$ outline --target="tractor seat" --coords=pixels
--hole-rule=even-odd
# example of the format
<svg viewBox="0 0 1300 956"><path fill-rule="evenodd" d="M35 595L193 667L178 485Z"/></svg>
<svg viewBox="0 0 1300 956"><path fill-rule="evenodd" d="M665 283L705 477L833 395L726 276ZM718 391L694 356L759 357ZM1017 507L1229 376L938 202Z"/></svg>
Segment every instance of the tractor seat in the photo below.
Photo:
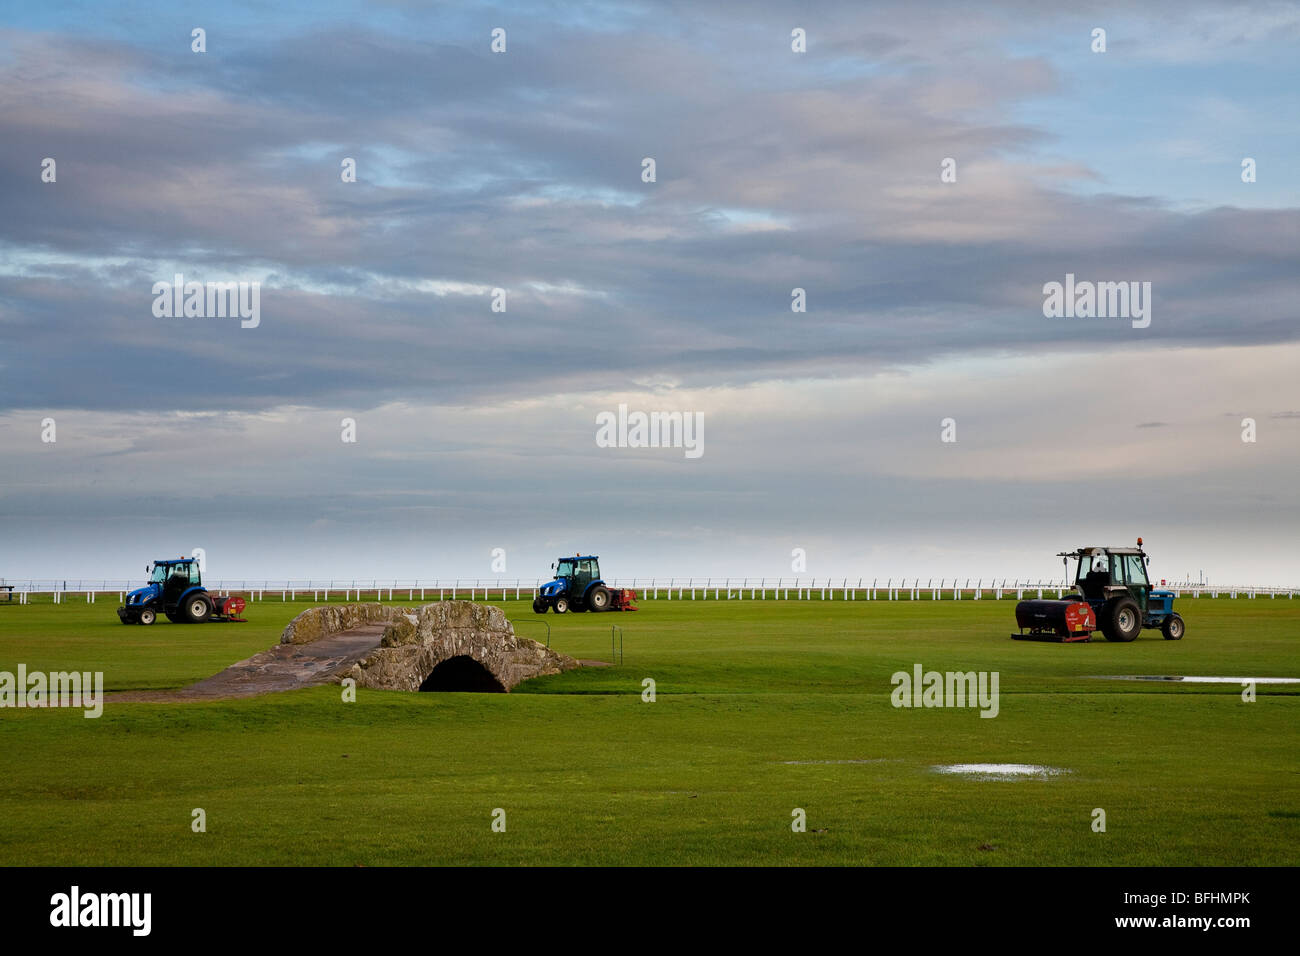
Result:
<svg viewBox="0 0 1300 956"><path fill-rule="evenodd" d="M1091 571L1086 575L1082 585L1082 590L1086 598L1093 599L1103 599L1105 595L1105 588L1111 584L1111 577L1109 571Z"/></svg>

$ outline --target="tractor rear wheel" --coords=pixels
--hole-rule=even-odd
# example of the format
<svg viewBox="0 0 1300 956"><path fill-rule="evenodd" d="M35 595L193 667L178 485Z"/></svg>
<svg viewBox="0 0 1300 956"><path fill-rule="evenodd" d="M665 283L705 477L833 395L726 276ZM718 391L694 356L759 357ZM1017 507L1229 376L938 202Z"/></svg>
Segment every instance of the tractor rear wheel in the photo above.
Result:
<svg viewBox="0 0 1300 956"><path fill-rule="evenodd" d="M138 620L141 625L151 625L155 622L156 614L152 608L145 608L140 612Z"/></svg>
<svg viewBox="0 0 1300 956"><path fill-rule="evenodd" d="M204 623L212 613L212 602L205 594L196 594L187 599L183 607L183 615L186 622L193 623Z"/></svg>
<svg viewBox="0 0 1300 956"><path fill-rule="evenodd" d="M608 610L610 606L611 600L609 590L602 585L598 585L590 591L587 599L587 603L590 609L594 612L602 612Z"/></svg>
<svg viewBox="0 0 1300 956"><path fill-rule="evenodd" d="M1164 621L1161 628L1163 635L1166 640L1182 640L1185 628L1183 620L1179 614L1175 613L1171 613Z"/></svg>
<svg viewBox="0 0 1300 956"><path fill-rule="evenodd" d="M554 612L558 614L563 614L568 612L570 608L567 597L562 596L556 598L553 603Z"/></svg>
<svg viewBox="0 0 1300 956"><path fill-rule="evenodd" d="M1142 617L1138 604L1130 597L1123 597L1114 600L1103 607L1101 615L1102 630L1107 640L1115 642L1130 642L1136 639L1142 628Z"/></svg>

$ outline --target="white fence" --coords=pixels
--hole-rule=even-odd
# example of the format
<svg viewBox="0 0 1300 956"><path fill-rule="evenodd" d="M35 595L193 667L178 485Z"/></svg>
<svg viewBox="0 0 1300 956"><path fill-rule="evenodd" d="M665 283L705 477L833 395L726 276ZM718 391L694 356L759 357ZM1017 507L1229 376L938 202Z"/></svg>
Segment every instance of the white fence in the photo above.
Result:
<svg viewBox="0 0 1300 956"><path fill-rule="evenodd" d="M605 579L610 586L636 589L641 600L969 600L1062 596L1074 587L1064 580L889 578L885 579L811 578L667 578ZM490 578L486 579L408 580L218 580L205 583L209 590L220 595L241 594L254 601L271 599L325 602L333 600L439 600L463 598L489 600L531 599L544 580ZM114 595L120 603L127 592L144 584L125 580L0 580L0 604L7 598L23 605L33 598L61 603L71 598L93 603L100 594ZM1184 598L1295 598L1298 589L1254 586L1210 586L1193 581L1158 585Z"/></svg>

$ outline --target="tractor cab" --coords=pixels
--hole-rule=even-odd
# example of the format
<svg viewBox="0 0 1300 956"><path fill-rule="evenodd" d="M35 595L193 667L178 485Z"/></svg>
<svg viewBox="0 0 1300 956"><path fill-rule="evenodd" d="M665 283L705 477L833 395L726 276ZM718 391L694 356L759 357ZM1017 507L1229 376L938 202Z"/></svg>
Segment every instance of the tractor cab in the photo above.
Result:
<svg viewBox="0 0 1300 956"><path fill-rule="evenodd" d="M557 561L556 578L567 582L570 593L579 594L584 594L591 583L600 580L599 559L594 556L576 556L572 558L562 558Z"/></svg>
<svg viewBox="0 0 1300 956"><path fill-rule="evenodd" d="M201 587L201 574L199 561L192 559L175 561L163 561L155 562L150 577L150 584L159 588L163 607L178 607L183 595L192 588Z"/></svg>
<svg viewBox="0 0 1300 956"><path fill-rule="evenodd" d="M1124 593L1132 597L1145 614L1151 589L1146 570L1147 557L1140 548L1087 547L1059 555L1068 563L1072 559L1077 560L1075 584L1084 600L1103 602Z"/></svg>

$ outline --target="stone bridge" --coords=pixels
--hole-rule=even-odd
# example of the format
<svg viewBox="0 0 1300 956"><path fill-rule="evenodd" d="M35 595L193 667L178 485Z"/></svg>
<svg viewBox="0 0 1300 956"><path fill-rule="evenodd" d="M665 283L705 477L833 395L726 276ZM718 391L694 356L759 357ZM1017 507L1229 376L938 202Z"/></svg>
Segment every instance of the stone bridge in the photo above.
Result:
<svg viewBox="0 0 1300 956"><path fill-rule="evenodd" d="M459 600L426 604L418 609L396 608L373 603L317 607L303 612L284 629L280 645L331 643L349 635L374 635L379 639L371 646L320 677L337 683L352 677L360 687L414 691L507 692L526 679L564 672L578 666L578 662L529 639L517 636L500 608Z"/></svg>

